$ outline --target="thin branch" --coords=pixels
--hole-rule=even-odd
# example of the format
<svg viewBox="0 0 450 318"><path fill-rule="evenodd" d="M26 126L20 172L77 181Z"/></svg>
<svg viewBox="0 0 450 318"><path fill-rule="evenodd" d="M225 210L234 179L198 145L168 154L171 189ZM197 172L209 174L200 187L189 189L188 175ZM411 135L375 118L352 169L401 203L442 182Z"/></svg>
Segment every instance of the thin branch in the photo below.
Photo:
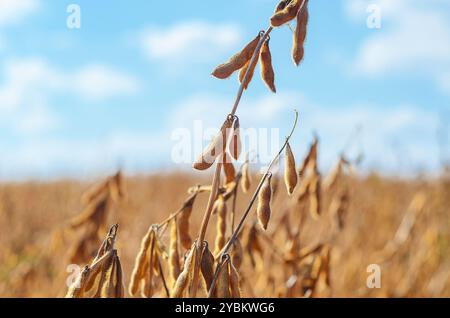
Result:
<svg viewBox="0 0 450 318"><path fill-rule="evenodd" d="M230 115L235 116L236 112L241 100L245 87L244 88L244 83L246 83L251 71L249 67L246 72L238 91L236 99L231 112ZM273 29L271 25L264 33L261 37L255 50L252 57L249 62L249 65L253 64L257 58L259 58L258 54L265 41Z"/></svg>
<svg viewBox="0 0 450 318"><path fill-rule="evenodd" d="M222 163L218 162L216 166L214 175L212 183L212 189L209 198L205 214L201 226L199 238L197 239L196 246L197 251L200 251L206 234L206 232L212 212L214 203L216 199L219 187L220 179L220 175L222 167ZM195 253L195 259L194 270L192 282L191 297L195 299L197 291L199 274L199 268L201 260L202 255L199 253Z"/></svg>

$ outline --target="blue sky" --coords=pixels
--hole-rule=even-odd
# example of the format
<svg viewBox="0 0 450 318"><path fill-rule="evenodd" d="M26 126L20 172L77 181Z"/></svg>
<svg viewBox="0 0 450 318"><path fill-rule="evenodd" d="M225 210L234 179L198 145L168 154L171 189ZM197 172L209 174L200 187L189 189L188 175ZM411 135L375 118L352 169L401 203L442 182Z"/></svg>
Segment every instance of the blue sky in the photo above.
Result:
<svg viewBox="0 0 450 318"><path fill-rule="evenodd" d="M238 86L235 77L221 82L209 75L214 67L236 52L260 30L265 29L276 2L272 0L189 1L175 0L170 2L141 0L128 1L84 0L0 0L0 179L49 178L68 176L84 177L110 172L120 165L130 172L146 172L186 168L171 162L172 132L178 128L192 129L194 120L202 120L205 126L217 127L229 111ZM277 95L271 94L256 76L243 100L239 113L243 127L280 128L282 135L290 129L294 107L300 111L301 125L294 138L293 147L298 155L305 153L314 131L321 137L321 166L327 170L355 132L359 131L348 150L350 155L365 152L364 170L378 169L385 173L406 174L422 170L436 172L439 166L438 128L448 137L450 116L450 2L442 0L310 0L310 18L305 61L299 68L294 67L290 57L292 35L287 25L272 33L271 46L276 75ZM78 4L81 10L81 29L69 29L66 24L68 4ZM381 10L381 29L369 29L366 24L369 4L377 4Z"/></svg>

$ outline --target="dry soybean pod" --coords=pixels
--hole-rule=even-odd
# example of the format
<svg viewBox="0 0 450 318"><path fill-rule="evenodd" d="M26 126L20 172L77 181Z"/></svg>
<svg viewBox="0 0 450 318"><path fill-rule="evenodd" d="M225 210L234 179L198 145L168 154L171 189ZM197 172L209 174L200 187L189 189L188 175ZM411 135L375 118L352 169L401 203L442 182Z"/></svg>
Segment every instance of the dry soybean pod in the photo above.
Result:
<svg viewBox="0 0 450 318"><path fill-rule="evenodd" d="M305 2L300 10L297 15L297 23L293 38L293 44L292 55L294 63L298 66L304 58L304 46L307 33L307 27L309 18L308 5L308 0L304 0Z"/></svg>
<svg viewBox="0 0 450 318"><path fill-rule="evenodd" d="M285 165L285 172L284 176L285 182L287 189L288 195L292 195L297 184L297 176L295 158L292 152L289 142L288 142L286 146Z"/></svg>
<svg viewBox="0 0 450 318"><path fill-rule="evenodd" d="M276 93L275 80L275 74L273 68L272 62L272 58L269 45L270 37L268 37L266 41L264 43L261 49L260 53L261 73L261 77L264 82L270 90L274 93Z"/></svg>
<svg viewBox="0 0 450 318"><path fill-rule="evenodd" d="M146 256L147 262L146 260L146 265L142 279L143 279L143 283L141 291L141 295L142 297L151 298L154 292L153 287L153 280L154 272L153 267L155 255L155 252L156 234L155 237L151 242L150 247Z"/></svg>
<svg viewBox="0 0 450 318"><path fill-rule="evenodd" d="M175 217L171 222L170 236L169 257L169 273L172 286L174 285L180 273L179 253L178 246L178 230L177 221Z"/></svg>
<svg viewBox="0 0 450 318"><path fill-rule="evenodd" d="M205 240L203 245L201 264L201 269L202 275L204 279L207 292L210 288L213 280L214 274L214 264L215 260L213 255L209 249L208 244Z"/></svg>
<svg viewBox="0 0 450 318"><path fill-rule="evenodd" d="M90 266L90 270L89 275L86 280L84 291L88 292L94 289L98 292L99 286L99 285L103 283L102 280L103 273L109 266L111 261L112 255L112 251L109 251L92 264ZM104 265L107 264L107 266Z"/></svg>
<svg viewBox="0 0 450 318"><path fill-rule="evenodd" d="M230 261L228 265L229 269L229 276L231 298L241 298L240 281L239 273L233 264L234 263Z"/></svg>
<svg viewBox="0 0 450 318"><path fill-rule="evenodd" d="M230 258L228 254L225 254L223 257L225 258L220 266L220 267L217 278L217 282L215 288L215 293L217 298L229 298L231 297L230 290L230 275L229 273L228 266L230 262Z"/></svg>
<svg viewBox="0 0 450 318"><path fill-rule="evenodd" d="M140 284L140 282L143 277L145 272L147 251L155 238L155 230L154 226L150 226L150 227L146 234L142 240L139 252L136 258L134 268L131 276L129 288L129 292L131 296L135 296L137 294Z"/></svg>
<svg viewBox="0 0 450 318"><path fill-rule="evenodd" d="M101 298L116 298L115 281L117 273L117 269L116 258L117 254L115 253L113 257L111 265L107 271L105 277L105 282L101 289Z"/></svg>
<svg viewBox="0 0 450 318"><path fill-rule="evenodd" d="M190 221L190 217L192 213L193 207L193 205L197 196L198 195L192 195L184 204L182 213L179 215L178 220L178 226L179 230L178 233L180 241L182 245L185 249L189 249L192 244L192 240L189 233Z"/></svg>
<svg viewBox="0 0 450 318"><path fill-rule="evenodd" d="M96 283L97 283L95 295L94 293L93 298L98 298L102 297L102 291L105 284L106 283L107 275L113 265L113 261L117 250L113 250L104 255L110 255L106 258L105 258L101 265L101 270L99 276L99 280L95 279Z"/></svg>
<svg viewBox="0 0 450 318"><path fill-rule="evenodd" d="M185 260L183 270L178 277L177 281L176 281L171 293L170 297L173 298L181 298L188 285L189 279L190 274L193 267L195 257L196 245L194 242Z"/></svg>
<svg viewBox="0 0 450 318"><path fill-rule="evenodd" d="M296 16L299 10L302 3L302 0L293 0L283 9L278 11L272 16L270 20L272 28L273 27L278 27L294 19Z"/></svg>
<svg viewBox="0 0 450 318"><path fill-rule="evenodd" d="M226 203L223 197L223 195L219 195L216 201L216 209L218 217L217 220L217 233L215 243L215 247L214 254L216 254L220 253L226 242L226 235L227 219L226 221L227 215L227 208Z"/></svg>
<svg viewBox="0 0 450 318"><path fill-rule="evenodd" d="M258 219L259 223L264 230L266 230L271 216L271 206L270 208L272 194L271 183L272 174L270 172L264 183L258 195L257 214Z"/></svg>
<svg viewBox="0 0 450 318"><path fill-rule="evenodd" d="M232 57L225 63L218 66L212 73L213 76L220 79L225 79L231 76L235 71L239 70L244 67L246 63L250 60L259 42L261 36L261 32L251 41L238 53Z"/></svg>
<svg viewBox="0 0 450 318"><path fill-rule="evenodd" d="M223 124L219 132L193 164L193 168L201 171L209 169L213 165L215 161L225 150L227 144L229 133L233 123L233 116L227 116L227 118Z"/></svg>

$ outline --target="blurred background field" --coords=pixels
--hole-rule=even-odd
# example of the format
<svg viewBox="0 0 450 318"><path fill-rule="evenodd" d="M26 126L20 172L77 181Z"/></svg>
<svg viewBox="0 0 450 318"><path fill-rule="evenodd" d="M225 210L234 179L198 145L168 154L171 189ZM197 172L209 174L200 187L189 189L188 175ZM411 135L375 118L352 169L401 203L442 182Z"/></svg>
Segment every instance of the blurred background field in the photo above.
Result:
<svg viewBox="0 0 450 318"><path fill-rule="evenodd" d="M332 237L331 288L322 287L318 289L317 297L333 296L338 297L450 297L450 180L443 177L435 180L420 179L407 181L393 178L383 178L374 174L363 178L348 178L351 201L344 229L336 235L330 234L335 230L327 209L329 198L324 197L325 211L319 221L312 220L307 214L301 235L302 246L308 246L328 237ZM37 182L1 184L0 189L0 226L2 233L0 240L0 297L48 297L63 296L66 291L65 281L70 274L66 272L69 250L80 232L69 229L68 222L81 211L80 196L90 184L71 181L44 183ZM108 224L119 223L120 227L117 245L125 274L125 283L128 284L134 259L139 248L140 240L150 224L159 222L178 209L187 195L185 189L199 182L198 178L182 173L126 178L127 199L117 205L108 220ZM420 191L426 196L425 208L418 216L407 239L387 261L380 254L388 242L392 241L413 198ZM270 287L264 274L249 276L259 278L242 285L244 295L263 297L276 296L278 291ZM259 271L263 274L265 265L276 275L282 275L283 269L277 259L268 262L273 256L267 242L263 242L266 261L262 268L253 268L248 257L244 257L243 276ZM382 289L366 288L367 268L371 263L381 265ZM274 231L288 199L284 191L279 190L273 205L273 219L268 232ZM198 230L207 196L202 194L194 207L191 231L194 235ZM282 236L275 233L273 244L280 252L285 249L286 242ZM238 211L242 211L249 197L243 195L238 198ZM291 221L294 225L301 211L293 211ZM211 229L208 239L213 242L215 232Z"/></svg>

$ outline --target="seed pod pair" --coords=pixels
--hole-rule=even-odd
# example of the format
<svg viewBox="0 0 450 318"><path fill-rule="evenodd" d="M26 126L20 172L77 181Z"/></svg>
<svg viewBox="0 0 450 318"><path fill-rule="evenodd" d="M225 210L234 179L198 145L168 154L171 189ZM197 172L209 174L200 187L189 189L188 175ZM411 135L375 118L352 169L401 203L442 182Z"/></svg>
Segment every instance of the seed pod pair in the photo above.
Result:
<svg viewBox="0 0 450 318"><path fill-rule="evenodd" d="M308 0L304 0L305 2L303 6L299 11L297 15L297 23L293 38L293 42L292 55L294 63L298 66L304 58L304 46L307 33L307 27L309 18L308 7Z"/></svg>
<svg viewBox="0 0 450 318"><path fill-rule="evenodd" d="M220 79L225 79L231 76L234 72L239 70L243 68L250 60L257 46L260 39L260 34L259 34L250 42L238 53L232 57L225 63L220 65L213 71L212 75Z"/></svg>
<svg viewBox="0 0 450 318"><path fill-rule="evenodd" d="M189 249L192 244L192 240L189 233L190 221L190 217L192 213L194 203L198 192L195 192L184 202L180 216L178 218L178 229L179 229L178 233L180 241L182 245L185 249Z"/></svg>
<svg viewBox="0 0 450 318"><path fill-rule="evenodd" d="M217 158L225 151L228 141L229 131L232 126L233 122L233 118L230 116L228 116L217 135L194 163L193 168L197 170L206 170L210 168L214 163Z"/></svg>
<svg viewBox="0 0 450 318"><path fill-rule="evenodd" d="M278 27L294 19L299 11L300 7L302 4L304 0L291 0L290 3L284 6L283 4L279 4L278 10L274 13L270 20L272 27Z"/></svg>
<svg viewBox="0 0 450 318"><path fill-rule="evenodd" d="M270 38L268 38L263 44L261 48L257 54L259 54L259 60L261 64L261 78L268 88L274 93L276 93L275 80L275 74L273 68L272 62L272 58L269 45ZM241 70L239 76L239 80L241 84L243 83L244 89L247 89L250 83L253 78L257 63L258 63L258 59L255 59L251 65L249 61ZM244 83L244 80L248 70L248 75Z"/></svg>
<svg viewBox="0 0 450 318"><path fill-rule="evenodd" d="M259 223L264 230L266 230L271 216L271 206L270 208L272 192L271 185L271 181L272 175L270 174L266 179L263 184L258 195L257 214L258 219Z"/></svg>

